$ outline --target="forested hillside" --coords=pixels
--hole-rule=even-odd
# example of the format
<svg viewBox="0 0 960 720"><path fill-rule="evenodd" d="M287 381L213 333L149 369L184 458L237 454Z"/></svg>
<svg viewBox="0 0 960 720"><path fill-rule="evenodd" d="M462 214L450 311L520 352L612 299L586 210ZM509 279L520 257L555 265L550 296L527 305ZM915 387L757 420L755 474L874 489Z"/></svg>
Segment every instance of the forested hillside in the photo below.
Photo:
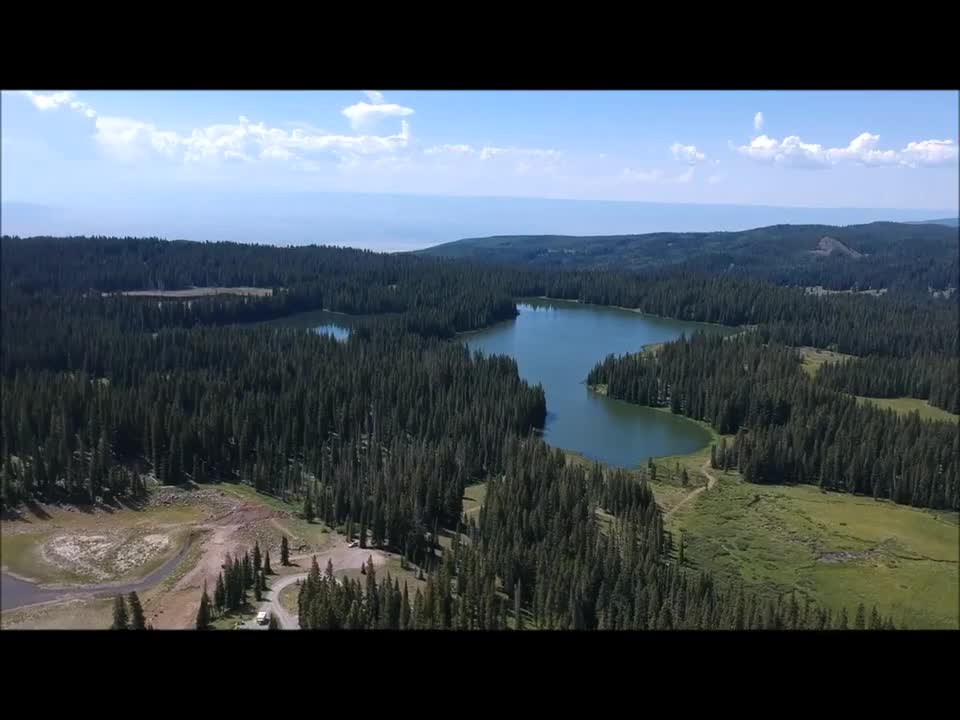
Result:
<svg viewBox="0 0 960 720"><path fill-rule="evenodd" d="M393 548L431 573L426 597L411 600L410 627L506 627L519 623L542 628L843 627L868 623L865 610L835 618L787 598L768 599L680 569L649 489L620 473L567 467L562 453L549 449L533 432L544 424L544 392L521 381L513 360L475 356L445 338L515 315L514 297L543 295L634 307L672 317L757 326L764 339L901 358L956 352L955 304L844 296L820 297L743 278L506 270L484 265L329 248L276 248L109 238L3 239L0 243L3 336L0 363L0 437L4 505L33 500L83 502L143 494L146 482L238 482L297 501L309 499L319 517L377 545ZM312 585L300 600L304 627L373 626L396 617L397 587L374 586L378 600L357 604L357 588ZM248 323L321 308L380 316L361 324L345 343L304 330L257 326ZM216 296L164 301L112 294L121 291L207 285L271 287L269 297ZM487 502L473 523L459 515L463 487L480 479L488 482ZM917 488L900 483L913 502L950 503L956 487L946 482ZM464 540L445 561L434 560L441 528ZM885 443L892 432L889 420L877 420L876 436ZM939 452L938 434L915 444ZM610 524L597 520L598 508L614 518ZM757 447L781 450L773 440ZM796 463L794 454L775 461Z"/></svg>
<svg viewBox="0 0 960 720"><path fill-rule="evenodd" d="M847 379L837 367L831 368L830 383L822 383L801 371L799 353L785 346L764 343L761 334L749 333L742 337L728 339L700 334L661 346L656 353L640 353L608 358L593 369L586 381L593 386L604 385L609 396L652 406L669 406L673 412L709 422L718 432L737 435L732 447L721 447L715 457L716 467L737 467L747 481L763 483L812 483L822 488L887 498L903 504L960 510L960 440L955 423L921 421L918 415L903 417L892 412L857 404L853 397L824 387L842 385ZM951 401L956 400L957 380L931 365L930 373L938 387L952 390ZM851 362L851 379L864 371ZM880 360L881 365L887 362L909 366L909 362Z"/></svg>
<svg viewBox="0 0 960 720"><path fill-rule="evenodd" d="M506 236L458 240L421 251L425 255L479 260L507 265L559 270L618 270L647 271L661 269L742 275L786 285L824 288L837 291L879 289L920 294L958 286L958 230L941 224L873 223L866 225L840 227L817 225L781 225L739 232L683 233L583 237L563 236Z"/></svg>

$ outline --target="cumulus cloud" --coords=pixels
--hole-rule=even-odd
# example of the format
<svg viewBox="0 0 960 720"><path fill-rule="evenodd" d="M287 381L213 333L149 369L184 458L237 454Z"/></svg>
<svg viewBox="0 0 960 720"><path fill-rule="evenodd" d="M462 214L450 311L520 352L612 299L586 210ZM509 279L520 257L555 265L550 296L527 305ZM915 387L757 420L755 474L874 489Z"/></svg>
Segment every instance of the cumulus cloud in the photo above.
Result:
<svg viewBox="0 0 960 720"><path fill-rule="evenodd" d="M50 93L38 93L28 90L21 91L24 96L28 98L37 109L42 110L52 110L68 104L75 99L75 93L69 91Z"/></svg>
<svg viewBox="0 0 960 720"><path fill-rule="evenodd" d="M400 133L388 136L321 134L297 128L289 132L260 123L253 124L243 115L236 124L219 124L193 130L188 134L162 130L152 124L127 118L97 117L95 139L100 146L120 157L130 159L140 156L147 150L189 163L205 160L248 160L254 157L267 160L293 160L310 154L331 153L338 156L351 155L368 155L393 152L407 146L411 137L409 125L403 120Z"/></svg>
<svg viewBox="0 0 960 720"><path fill-rule="evenodd" d="M364 91L370 102L359 102L342 110L342 114L348 118L355 130L371 127L381 120L388 117L406 117L414 113L413 109L396 104L386 103L383 94L377 91Z"/></svg>
<svg viewBox="0 0 960 720"><path fill-rule="evenodd" d="M699 162L706 160L706 154L700 151L693 145L684 145L676 141L670 148L676 160L693 165Z"/></svg>
<svg viewBox="0 0 960 720"><path fill-rule="evenodd" d="M444 155L451 156L474 157L484 161L499 157L506 157L518 159L556 159L562 154L556 149L546 149L490 146L477 147L466 144L444 144L431 146L424 149L424 154L430 156Z"/></svg>
<svg viewBox="0 0 960 720"><path fill-rule="evenodd" d="M764 118L763 113L758 111L755 115L753 121L753 125L755 130L760 131L763 129L764 122Z"/></svg>
<svg viewBox="0 0 960 720"><path fill-rule="evenodd" d="M938 140L933 139L917 142L911 142L899 153L904 164L915 166L935 166L946 165L957 162L958 156L958 145L952 140Z"/></svg>
<svg viewBox="0 0 960 720"><path fill-rule="evenodd" d="M952 140L927 140L909 143L902 151L879 149L880 136L865 132L852 139L846 147L828 148L819 144L803 142L799 136L789 136L780 141L764 134L754 138L748 145L741 146L736 150L741 154L758 161L793 167L826 168L845 163L851 163L867 166L892 166L896 165L913 167L945 165L956 161L958 156L958 145Z"/></svg>
<svg viewBox="0 0 960 720"><path fill-rule="evenodd" d="M161 129L152 123L131 118L100 115L86 103L77 99L74 92L38 93L26 91L24 95L39 109L44 111L68 108L94 120L94 140L103 150L122 160L133 160L153 154L188 163L207 160L249 162L255 158L271 161L298 161L304 167L308 156L327 153L337 157L343 162L344 158L392 153L407 147L412 139L408 122L402 119L399 133L392 135L359 134L349 135L330 133L306 126L297 127L289 131L253 122L241 114L236 123L215 124L183 133Z"/></svg>

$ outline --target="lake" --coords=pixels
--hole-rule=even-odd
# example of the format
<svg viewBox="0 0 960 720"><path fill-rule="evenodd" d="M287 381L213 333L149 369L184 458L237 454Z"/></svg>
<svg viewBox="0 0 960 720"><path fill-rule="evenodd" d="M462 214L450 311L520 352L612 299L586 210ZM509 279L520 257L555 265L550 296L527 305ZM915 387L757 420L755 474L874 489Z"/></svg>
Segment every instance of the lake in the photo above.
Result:
<svg viewBox="0 0 960 720"><path fill-rule="evenodd" d="M546 393L547 417L543 435L548 444L617 466L632 467L645 463L647 459L692 452L705 446L711 437L704 428L685 418L667 412L608 398L588 389L584 380L594 365L609 354L639 351L643 346L668 341L699 330L729 334L736 329L658 317L622 309L555 300L527 299L518 300L519 317L459 337L472 350L481 350L486 354L507 354L517 361L521 377L532 384L541 383ZM344 340L362 317L318 310L278 319L269 324L310 328Z"/></svg>
<svg viewBox="0 0 960 720"><path fill-rule="evenodd" d="M506 354L517 360L521 377L532 384L540 383L546 392L547 413L544 439L553 446L577 452L588 458L624 467L635 467L650 458L689 453L704 447L711 439L706 430L692 421L669 413L608 398L586 388L585 379L594 365L609 354L639 351L643 346L672 340L699 330L729 334L736 329L649 316L628 310L570 302L537 299L518 301L519 317L461 337L471 350L481 350L486 354Z"/></svg>
<svg viewBox="0 0 960 720"><path fill-rule="evenodd" d="M349 337L352 327L360 321L363 316L353 316L342 313L321 310L300 313L264 322L259 324L270 326L280 326L312 329L319 334L328 334L339 340L345 340Z"/></svg>

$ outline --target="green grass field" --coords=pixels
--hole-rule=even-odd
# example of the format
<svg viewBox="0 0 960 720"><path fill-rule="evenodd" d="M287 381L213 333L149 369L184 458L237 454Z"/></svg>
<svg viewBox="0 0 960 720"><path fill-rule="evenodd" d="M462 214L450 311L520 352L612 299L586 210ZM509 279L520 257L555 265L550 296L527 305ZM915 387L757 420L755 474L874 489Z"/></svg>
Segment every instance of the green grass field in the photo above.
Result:
<svg viewBox="0 0 960 720"><path fill-rule="evenodd" d="M898 413L906 415L917 411L922 419L957 423L960 422L960 417L947 411L929 404L926 400L906 397L896 398L876 398L860 396L856 396L858 403L863 404L869 403L885 409L891 409Z"/></svg>
<svg viewBox="0 0 960 720"><path fill-rule="evenodd" d="M478 513L483 504L486 495L487 487L486 483L478 483L465 488L464 492L463 507L463 512L468 516Z"/></svg>
<svg viewBox="0 0 960 720"><path fill-rule="evenodd" d="M767 486L747 484L734 473L720 474L720 485L704 493L669 517L666 528L676 535L683 531L687 545L685 557L690 566L710 570L730 580L742 579L746 584L771 593L795 592L824 606L854 608L861 600L868 608L876 603L879 611L912 628L957 628L960 599L958 568L960 532L957 513L936 513L844 494L823 493L813 486ZM824 553L844 553L848 555L825 559Z"/></svg>
<svg viewBox="0 0 960 720"><path fill-rule="evenodd" d="M802 366L804 370L812 376L815 376L820 367L827 362L835 362L848 360L856 356L836 352L809 347L798 348L802 356Z"/></svg>

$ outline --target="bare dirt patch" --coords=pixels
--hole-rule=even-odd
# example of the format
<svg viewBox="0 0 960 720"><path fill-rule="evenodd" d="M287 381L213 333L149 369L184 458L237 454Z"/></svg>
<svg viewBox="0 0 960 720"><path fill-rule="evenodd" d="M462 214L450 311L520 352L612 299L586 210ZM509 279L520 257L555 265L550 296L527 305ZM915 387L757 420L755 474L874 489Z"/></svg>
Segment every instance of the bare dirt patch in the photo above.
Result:
<svg viewBox="0 0 960 720"><path fill-rule="evenodd" d="M811 251L812 254L822 256L829 256L835 253L844 255L848 257L855 258L863 257L863 254L854 250L838 240L827 236L820 239L817 248Z"/></svg>
<svg viewBox="0 0 960 720"><path fill-rule="evenodd" d="M222 295L232 295L262 297L271 296L273 292L272 288L263 288L240 286L233 287L197 287L179 290L149 290L123 291L118 294L130 297L137 297L167 299L186 299Z"/></svg>

